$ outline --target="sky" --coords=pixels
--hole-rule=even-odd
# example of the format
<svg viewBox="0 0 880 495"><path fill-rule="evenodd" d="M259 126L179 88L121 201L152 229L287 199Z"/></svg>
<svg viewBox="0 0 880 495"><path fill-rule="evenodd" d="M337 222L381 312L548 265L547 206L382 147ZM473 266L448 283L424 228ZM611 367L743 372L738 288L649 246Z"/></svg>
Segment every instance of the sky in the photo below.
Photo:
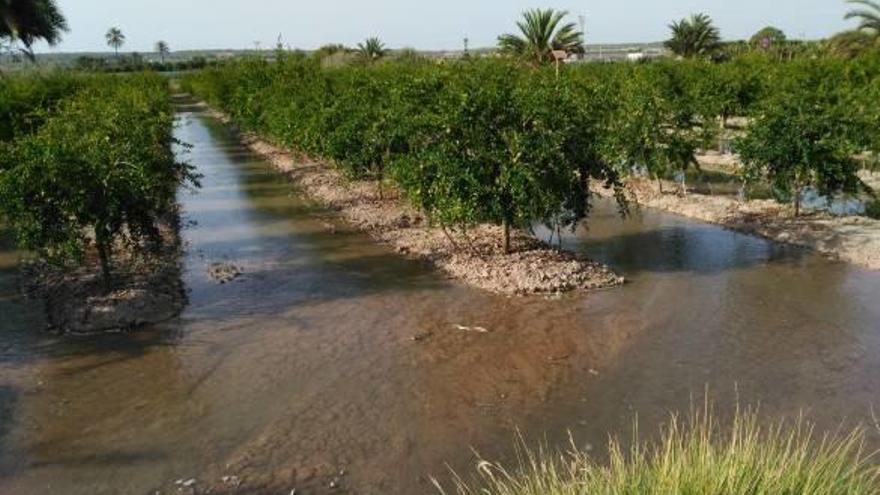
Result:
<svg viewBox="0 0 880 495"><path fill-rule="evenodd" d="M582 1L558 0L551 4L517 0L435 0L428 2L409 0L214 0L56 0L68 20L70 30L56 47L36 46L38 52L108 51L103 35L112 25L121 28L128 40L122 51L150 52L157 40L166 40L173 50L198 49L252 49L256 40L264 47L274 47L280 33L284 44L296 48L311 49L330 42L353 45L369 36L378 36L391 48L410 47L423 50L460 49L466 36L472 48L494 46L497 35L515 30L515 22L524 10L536 7L549 7L568 10L576 23L579 15L585 15L587 43L662 42L668 35L668 23L697 11L709 14L721 30L724 39L745 39L766 25L778 26L791 37L824 38L852 26L842 19L848 8L844 0L602 0Z"/></svg>

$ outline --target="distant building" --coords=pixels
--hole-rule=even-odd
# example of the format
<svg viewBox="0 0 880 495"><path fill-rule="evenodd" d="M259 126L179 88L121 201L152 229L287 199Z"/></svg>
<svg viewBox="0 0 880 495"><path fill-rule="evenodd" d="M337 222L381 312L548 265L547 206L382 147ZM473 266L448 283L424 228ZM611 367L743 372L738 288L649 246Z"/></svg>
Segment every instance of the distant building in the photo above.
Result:
<svg viewBox="0 0 880 495"><path fill-rule="evenodd" d="M641 52L634 52L628 53L626 57L627 61L632 62L638 62L642 61L646 59L646 55L645 53L640 51Z"/></svg>

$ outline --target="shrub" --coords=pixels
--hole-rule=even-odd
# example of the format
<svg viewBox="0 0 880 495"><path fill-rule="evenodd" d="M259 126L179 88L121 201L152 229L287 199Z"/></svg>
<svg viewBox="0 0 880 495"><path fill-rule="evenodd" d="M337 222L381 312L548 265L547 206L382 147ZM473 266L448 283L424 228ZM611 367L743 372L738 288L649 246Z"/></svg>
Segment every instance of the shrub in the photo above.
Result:
<svg viewBox="0 0 880 495"><path fill-rule="evenodd" d="M880 491L880 471L862 449L864 434L860 428L840 438L816 435L812 426L802 421L792 424L778 423L763 427L755 413L738 413L729 426L724 427L707 412L692 415L685 422L673 416L657 441L649 442L635 438L627 449L617 439L610 442L607 462L601 462L573 446L566 454L556 454L546 449L534 451L521 447L518 462L509 468L485 461L478 463L481 482L469 483L457 475L453 481L458 495L673 494L703 494L748 495L785 493L805 495L848 494L873 494ZM435 479L439 493L446 493Z"/></svg>
<svg viewBox="0 0 880 495"><path fill-rule="evenodd" d="M182 184L194 184L196 179L190 166L176 162L171 149L173 114L168 97L166 81L157 76L106 77L95 80L75 95L63 101L37 131L7 144L7 152L0 156L0 210L14 230L21 246L38 251L48 259L62 263L72 260L81 260L88 247L93 245L98 253L105 282L109 287L111 259L114 247L121 242L136 250L161 243L156 225L175 210L176 189Z"/></svg>

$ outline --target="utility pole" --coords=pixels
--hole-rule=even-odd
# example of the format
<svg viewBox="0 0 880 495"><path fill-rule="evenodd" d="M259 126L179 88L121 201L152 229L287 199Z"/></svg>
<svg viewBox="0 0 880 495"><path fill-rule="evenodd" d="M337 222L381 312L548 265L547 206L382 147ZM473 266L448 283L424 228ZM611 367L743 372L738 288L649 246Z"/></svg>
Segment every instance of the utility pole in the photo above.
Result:
<svg viewBox="0 0 880 495"><path fill-rule="evenodd" d="M578 16L578 18L580 27L580 31L582 36L582 45L583 57L586 58L586 52L587 48L585 31L586 15L582 14Z"/></svg>

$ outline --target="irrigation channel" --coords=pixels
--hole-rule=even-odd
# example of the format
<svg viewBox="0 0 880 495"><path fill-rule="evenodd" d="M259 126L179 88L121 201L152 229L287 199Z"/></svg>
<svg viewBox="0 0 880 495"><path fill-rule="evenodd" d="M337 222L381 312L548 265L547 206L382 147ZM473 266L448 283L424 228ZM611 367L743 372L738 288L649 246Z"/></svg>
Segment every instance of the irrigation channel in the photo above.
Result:
<svg viewBox="0 0 880 495"><path fill-rule="evenodd" d="M651 210L621 222L611 204L599 204L586 229L565 237L565 244L611 265L631 281L621 289L553 298L506 298L463 287L339 224L292 189L288 181L239 144L233 133L192 106L181 106L177 137L193 146L186 156L204 176L201 192L181 191L187 247L183 275L190 301L180 319L135 334L85 339L59 339L44 333L40 307L19 297L15 252L6 249L0 260L0 494L178 493L181 480L195 479L192 489L239 484L278 493L431 493L430 474L448 480L447 464L463 473L473 470L473 448L492 459L511 459L517 427L529 441L543 439L563 447L569 439L600 454L609 433L628 435L636 413L646 435L673 411L688 411L709 390L722 417L740 404L758 404L767 418L792 417L803 411L824 429L857 422L872 424L872 407L880 397L880 276L803 251ZM207 268L213 262L231 262L244 269L241 277L222 285L209 280ZM458 327L482 326L490 333L468 332Z"/></svg>

